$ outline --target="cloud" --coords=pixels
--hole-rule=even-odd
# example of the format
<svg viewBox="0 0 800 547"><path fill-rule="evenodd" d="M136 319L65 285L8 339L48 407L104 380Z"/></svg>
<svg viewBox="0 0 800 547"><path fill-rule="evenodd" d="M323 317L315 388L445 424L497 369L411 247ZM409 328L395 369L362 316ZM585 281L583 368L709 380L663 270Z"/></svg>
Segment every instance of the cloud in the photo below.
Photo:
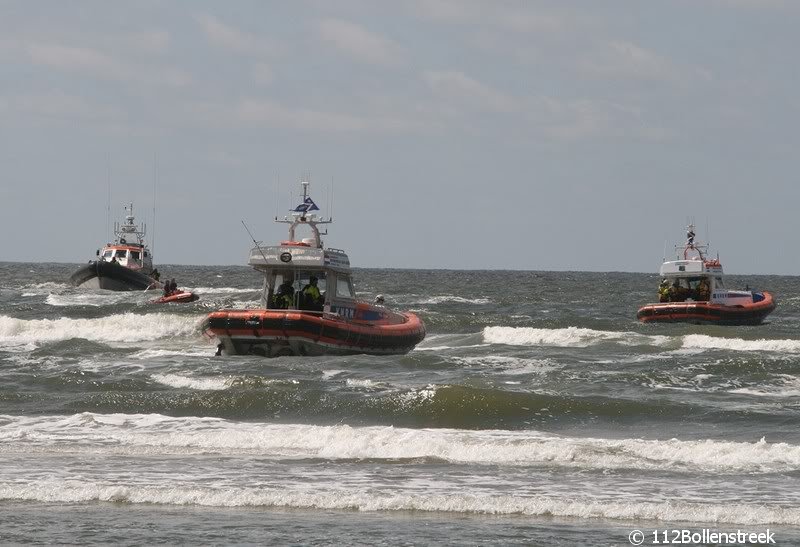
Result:
<svg viewBox="0 0 800 547"><path fill-rule="evenodd" d="M796 0L710 0L715 4L726 6L754 9L781 9L798 8Z"/></svg>
<svg viewBox="0 0 800 547"><path fill-rule="evenodd" d="M447 24L489 25L517 32L528 33L558 33L570 28L574 29L576 23L580 19L576 16L536 9L528 3L513 4L498 2L487 2L480 0L415 0L413 12L423 18Z"/></svg>
<svg viewBox="0 0 800 547"><path fill-rule="evenodd" d="M210 15L201 14L194 17L211 44L220 48L237 53L254 56L273 55L279 51L280 47L276 44L260 36L239 29L225 23Z"/></svg>
<svg viewBox="0 0 800 547"><path fill-rule="evenodd" d="M622 77L664 82L679 85L687 85L698 80L711 80L711 73L698 67L682 67L668 58L633 43L625 41L610 41L596 48L579 61L580 67L584 72L611 77Z"/></svg>
<svg viewBox="0 0 800 547"><path fill-rule="evenodd" d="M153 54L156 53L162 53L168 50L171 40L170 33L160 30L147 30L145 31L123 35L120 40L131 48Z"/></svg>
<svg viewBox="0 0 800 547"><path fill-rule="evenodd" d="M185 85L190 81L190 77L184 71L174 68L148 65L138 65L124 62L116 58L95 49L90 48L70 46L53 43L29 43L25 48L30 59L36 64L44 65L64 71L86 73L102 78L133 83L143 83L151 85L164 85L176 87Z"/></svg>
<svg viewBox="0 0 800 547"><path fill-rule="evenodd" d="M5 113L12 114L37 117L98 122L116 122L125 118L125 113L116 107L102 104L87 100L82 97L67 94L61 91L55 91L41 94L27 94L3 98L2 102L5 106Z"/></svg>
<svg viewBox="0 0 800 547"><path fill-rule="evenodd" d="M320 22L317 29L320 38L357 61L369 64L385 66L396 66L402 62L404 55L402 47L395 42L381 35L371 32L357 24L339 19L327 19Z"/></svg>
<svg viewBox="0 0 800 547"><path fill-rule="evenodd" d="M501 112L511 112L518 108L518 102L512 97L492 87L473 79L462 72L454 71L427 71L422 74L423 79L436 95L446 100L450 100L485 110Z"/></svg>
<svg viewBox="0 0 800 547"><path fill-rule="evenodd" d="M428 131L434 126L428 121L416 120L411 117L392 116L364 113L358 115L307 108L289 106L270 99L260 99L246 98L232 104L222 103L193 103L186 106L188 119L217 127L239 128L256 127L270 127L300 131L344 133L416 133Z"/></svg>
<svg viewBox="0 0 800 547"><path fill-rule="evenodd" d="M273 83L274 75L271 67L264 63L256 63L252 69L252 77L254 82L265 87Z"/></svg>

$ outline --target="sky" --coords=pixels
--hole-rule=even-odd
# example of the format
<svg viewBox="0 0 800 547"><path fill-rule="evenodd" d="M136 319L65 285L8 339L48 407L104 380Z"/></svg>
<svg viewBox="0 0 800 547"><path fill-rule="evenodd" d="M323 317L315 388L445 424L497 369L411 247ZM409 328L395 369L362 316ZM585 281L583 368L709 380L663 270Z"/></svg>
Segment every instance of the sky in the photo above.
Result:
<svg viewBox="0 0 800 547"><path fill-rule="evenodd" d="M0 0L0 261L85 262L109 239L106 213L110 180L112 218L121 219L125 204L134 201L138 219L148 223L156 264L245 264L251 243L241 220L267 245L285 238L287 226L271 222L297 202L300 176L311 174L311 195L334 221L324 242L347 251L355 267L622 271L656 272L668 246L683 242L687 219L695 219L699 239L708 239L729 273L800 274L800 138L799 2L791 0L550 1L394 0L220 1L141 0L136 2Z"/></svg>

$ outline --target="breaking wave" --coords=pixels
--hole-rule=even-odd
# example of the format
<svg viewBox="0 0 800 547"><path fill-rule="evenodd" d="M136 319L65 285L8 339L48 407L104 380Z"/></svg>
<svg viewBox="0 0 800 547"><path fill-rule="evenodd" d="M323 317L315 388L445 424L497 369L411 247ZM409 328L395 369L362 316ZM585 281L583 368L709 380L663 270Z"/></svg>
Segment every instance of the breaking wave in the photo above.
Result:
<svg viewBox="0 0 800 547"><path fill-rule="evenodd" d="M747 340L739 338L730 338L714 337L706 335L687 335L683 337L683 348L706 349L718 349L734 351L751 352L765 351L770 352L793 353L800 353L800 340L784 339L768 340L770 339Z"/></svg>
<svg viewBox="0 0 800 547"><path fill-rule="evenodd" d="M157 414L105 414L83 413L78 415L34 417L0 416L0 451L58 450L58 444L93 452L112 452L116 454L135 454L153 451L187 453L254 454L272 458L379 459L428 459L459 464L498 464L541 467L562 467L595 470L623 469L660 470L670 469L677 472L750 473L800 472L800 446L783 443L747 442L620 439L565 437L533 431L438 429L413 429L384 426L353 427L345 425L325 426L236 422L215 418L175 418ZM219 384L209 381L209 389L219 389L233 381L220 379ZM187 381L164 375L166 382L177 383ZM430 395L420 391L421 398Z"/></svg>
<svg viewBox="0 0 800 547"><path fill-rule="evenodd" d="M180 388L186 388L211 391L216 390L222 390L230 388L233 383L233 378L216 377L208 378L195 378L172 374L156 374L151 377L157 382L171 387Z"/></svg>
<svg viewBox="0 0 800 547"><path fill-rule="evenodd" d="M100 342L138 342L174 336L188 336L197 332L199 318L163 313L143 314L125 313L98 318L86 319L73 319L69 318L26 320L0 315L0 346L8 345L15 346L26 344L37 344L79 338Z"/></svg>
<svg viewBox="0 0 800 547"><path fill-rule="evenodd" d="M669 341L669 337L663 336L647 336L635 333L625 332L602 331L585 328L571 327L550 329L542 328L491 326L483 328L483 338L486 343L524 346L541 345L563 347L586 347L606 341L612 341L627 345L664 345Z"/></svg>
<svg viewBox="0 0 800 547"><path fill-rule="evenodd" d="M417 304L438 304L451 302L455 303L474 304L487 304L491 303L491 300L487 298L475 298L471 299L452 295L441 295L427 298L420 300L414 302Z"/></svg>
<svg viewBox="0 0 800 547"><path fill-rule="evenodd" d="M546 496L485 495L473 494L382 493L363 490L319 488L303 490L270 487L264 488L228 487L222 488L178 485L148 486L123 486L110 483L40 479L32 482L0 484L0 499L70 503L97 501L121 503L140 503L221 507L278 507L366 511L415 511L478 514L548 516L594 519L639 520L742 524L800 524L800 509L773 506L720 503L667 502L663 503L589 499L576 499Z"/></svg>

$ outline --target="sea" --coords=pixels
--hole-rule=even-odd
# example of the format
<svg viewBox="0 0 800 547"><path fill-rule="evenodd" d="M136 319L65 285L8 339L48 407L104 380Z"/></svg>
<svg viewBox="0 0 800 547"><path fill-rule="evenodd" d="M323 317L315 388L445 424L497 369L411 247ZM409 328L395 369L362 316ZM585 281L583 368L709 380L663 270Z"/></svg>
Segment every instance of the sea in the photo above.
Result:
<svg viewBox="0 0 800 547"><path fill-rule="evenodd" d="M258 307L260 274L244 266L158 266L165 276L198 293L201 300L188 304L153 304L154 292L112 292L71 287L67 278L80 264L0 263L0 544L385 545L661 545L677 537L716 545L701 533L771 533L775 545L800 545L800 277L728 276L728 287L767 289L777 297L778 309L760 326L641 325L635 318L639 305L656 300L658 277L648 273L356 269L356 290L367 301L382 293L389 307L416 312L425 322L428 337L408 355L299 357L215 356L215 345L198 330L202 318L214 309Z"/></svg>

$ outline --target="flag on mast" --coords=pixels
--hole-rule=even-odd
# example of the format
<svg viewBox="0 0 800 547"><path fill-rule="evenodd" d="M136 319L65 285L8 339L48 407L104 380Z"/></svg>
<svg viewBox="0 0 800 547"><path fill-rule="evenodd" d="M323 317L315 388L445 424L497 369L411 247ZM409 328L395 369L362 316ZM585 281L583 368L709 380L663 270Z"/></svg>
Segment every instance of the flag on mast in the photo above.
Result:
<svg viewBox="0 0 800 547"><path fill-rule="evenodd" d="M312 211L319 210L319 208L313 201L311 197L306 197L303 203L300 204L292 210L295 212L303 212L301 213Z"/></svg>

